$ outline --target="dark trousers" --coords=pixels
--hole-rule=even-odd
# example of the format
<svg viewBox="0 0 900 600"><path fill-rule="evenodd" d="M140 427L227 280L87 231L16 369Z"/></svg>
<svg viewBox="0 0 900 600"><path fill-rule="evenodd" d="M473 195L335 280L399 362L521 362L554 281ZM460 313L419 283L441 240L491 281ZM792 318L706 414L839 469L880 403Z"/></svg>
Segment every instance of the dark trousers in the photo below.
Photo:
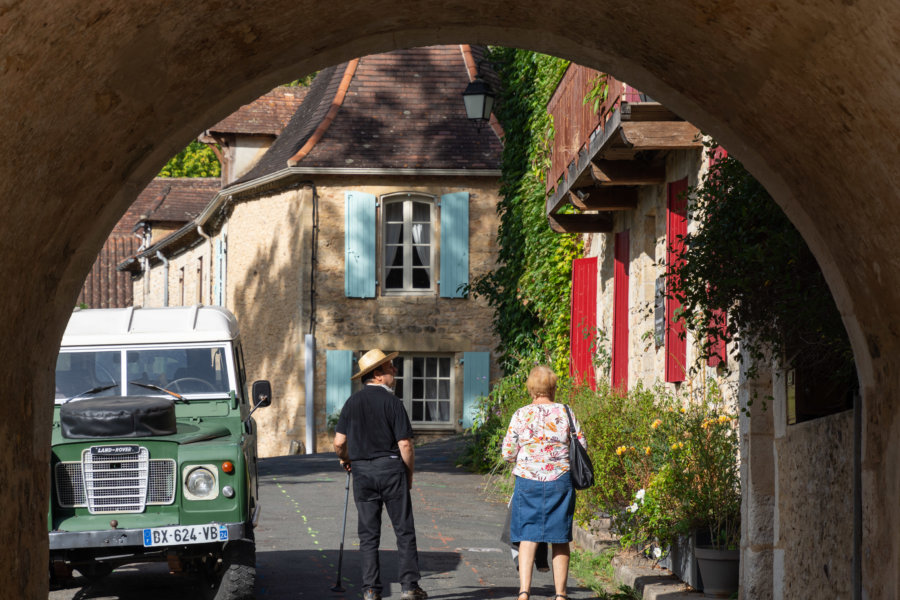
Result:
<svg viewBox="0 0 900 600"><path fill-rule="evenodd" d="M382 505L386 508L396 536L399 564L399 579L403 590L415 588L420 577L418 565L417 546L411 500L405 466L401 458L387 458L353 461L352 466L354 498L358 514L358 526L359 548L362 560L362 581L364 590L371 588L381 593L382 587L380 572L379 550L381 529Z"/></svg>

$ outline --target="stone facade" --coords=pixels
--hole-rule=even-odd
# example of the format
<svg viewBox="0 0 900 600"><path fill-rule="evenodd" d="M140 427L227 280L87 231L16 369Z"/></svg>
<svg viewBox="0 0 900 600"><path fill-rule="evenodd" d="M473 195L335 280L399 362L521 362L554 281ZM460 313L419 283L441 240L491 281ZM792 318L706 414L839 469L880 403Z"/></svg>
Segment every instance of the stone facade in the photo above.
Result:
<svg viewBox="0 0 900 600"><path fill-rule="evenodd" d="M469 192L469 279L476 278L494 267L497 259L496 243L498 187L497 178L424 177L317 177L315 188L305 185L233 202L227 223L213 234L213 241L224 238L227 248L225 306L235 314L240 324L248 380L269 379L273 386L274 405L256 413L260 456L283 455L306 445L306 405L304 339L314 322L316 348L315 441L318 450L331 450L326 411L326 351L349 350L360 352L376 347L405 354L443 355L452 358L452 412L449 424L416 426L416 436L462 431L462 352L492 351L498 343L491 329L492 311L483 298L440 298L436 292L425 295L385 295L379 290L374 299L346 298L344 291L344 253L345 191L359 191L381 196L400 191L435 196L461 191ZM186 305L197 301L197 264L210 265L210 243L203 241L169 260L169 305L179 305L181 297L180 273L186 273L183 288ZM134 294L147 306L162 306L164 265L157 262L145 275L134 280ZM210 277L204 275L203 302L208 303L216 274L214 268ZM313 250L313 191L318 208L318 240ZM440 254L440 218L434 223L435 257ZM315 315L311 315L313 251L315 255ZM495 357L491 357L491 379L499 375ZM144 280L150 281L147 293L143 295Z"/></svg>

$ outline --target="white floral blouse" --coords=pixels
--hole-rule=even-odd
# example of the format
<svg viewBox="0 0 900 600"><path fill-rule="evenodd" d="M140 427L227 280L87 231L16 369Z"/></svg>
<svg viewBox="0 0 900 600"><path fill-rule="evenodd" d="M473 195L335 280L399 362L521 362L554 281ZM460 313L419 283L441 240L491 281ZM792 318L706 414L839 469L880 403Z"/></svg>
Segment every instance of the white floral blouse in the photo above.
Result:
<svg viewBox="0 0 900 600"><path fill-rule="evenodd" d="M513 472L516 476L539 481L552 481L569 471L569 425L565 405L558 403L549 404L529 404L519 409L514 413L502 444L502 457L509 462L517 462ZM573 422L577 440L586 448L585 438L573 411Z"/></svg>

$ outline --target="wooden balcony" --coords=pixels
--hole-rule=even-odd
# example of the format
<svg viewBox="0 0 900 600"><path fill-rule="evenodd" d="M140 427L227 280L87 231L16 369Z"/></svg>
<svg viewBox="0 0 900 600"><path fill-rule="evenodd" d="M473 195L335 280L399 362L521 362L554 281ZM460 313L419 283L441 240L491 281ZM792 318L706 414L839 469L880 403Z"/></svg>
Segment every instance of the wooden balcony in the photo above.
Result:
<svg viewBox="0 0 900 600"><path fill-rule="evenodd" d="M554 231L584 232L611 231L612 223L610 211L635 209L637 202L637 186L665 183L665 153L672 150L696 148L702 146L698 129L628 85L607 75L608 95L595 112L591 102L584 100L602 73L572 63L568 68L547 107L554 120L555 135L553 140L550 171L547 178L546 214ZM582 211L573 215L557 215L558 211L567 203Z"/></svg>

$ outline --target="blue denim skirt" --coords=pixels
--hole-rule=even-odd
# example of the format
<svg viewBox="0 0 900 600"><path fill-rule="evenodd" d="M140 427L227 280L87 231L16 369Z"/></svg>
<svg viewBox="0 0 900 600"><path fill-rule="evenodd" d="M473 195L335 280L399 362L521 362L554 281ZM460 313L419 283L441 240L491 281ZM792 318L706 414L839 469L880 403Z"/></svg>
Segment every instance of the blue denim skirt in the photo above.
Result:
<svg viewBox="0 0 900 600"><path fill-rule="evenodd" d="M572 541L572 528L575 505L575 493L571 483L570 474L567 472L555 480L544 482L516 476L515 487L511 505L510 536L511 542L529 541L533 542L566 543Z"/></svg>

